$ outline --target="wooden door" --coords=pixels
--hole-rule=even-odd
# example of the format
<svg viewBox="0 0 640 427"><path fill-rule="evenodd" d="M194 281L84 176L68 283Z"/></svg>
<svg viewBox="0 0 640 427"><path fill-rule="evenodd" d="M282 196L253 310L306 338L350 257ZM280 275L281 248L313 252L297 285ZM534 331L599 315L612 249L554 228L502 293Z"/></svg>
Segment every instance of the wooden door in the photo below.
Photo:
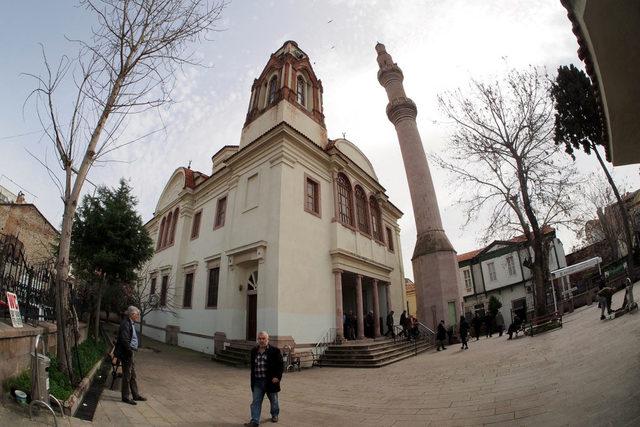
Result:
<svg viewBox="0 0 640 427"><path fill-rule="evenodd" d="M246 337L247 341L256 341L257 331L257 294L248 294L247 297Z"/></svg>

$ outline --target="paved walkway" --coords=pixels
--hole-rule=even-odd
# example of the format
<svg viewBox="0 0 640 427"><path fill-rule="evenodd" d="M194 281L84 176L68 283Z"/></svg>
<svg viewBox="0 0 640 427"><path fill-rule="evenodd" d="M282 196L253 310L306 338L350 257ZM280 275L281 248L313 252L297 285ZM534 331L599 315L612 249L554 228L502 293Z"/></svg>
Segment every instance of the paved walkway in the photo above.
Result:
<svg viewBox="0 0 640 427"><path fill-rule="evenodd" d="M595 304L565 317L564 328L536 336L507 341L505 336L471 341L469 350L462 352L456 344L441 352L429 352L383 368L365 369L315 368L285 375L281 396L280 426L345 426L362 425L385 426L547 425L616 425L640 425L640 314L628 314L614 320L600 321ZM105 390L92 425L116 426L141 425L237 426L248 420L250 397L248 371L217 364L202 354L153 342L159 352L145 351L138 354L137 365L140 389L149 400L134 407L120 402L119 392ZM268 424L268 402L265 398L262 419ZM614 295L614 307L621 305L622 293ZM0 426L3 419L0 406ZM73 425L86 425L75 421Z"/></svg>

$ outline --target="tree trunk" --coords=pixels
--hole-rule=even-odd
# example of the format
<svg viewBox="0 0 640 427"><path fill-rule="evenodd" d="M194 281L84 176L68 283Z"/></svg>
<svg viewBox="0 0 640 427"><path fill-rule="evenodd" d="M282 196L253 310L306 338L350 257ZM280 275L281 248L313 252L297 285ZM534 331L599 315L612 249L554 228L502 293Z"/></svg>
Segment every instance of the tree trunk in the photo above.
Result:
<svg viewBox="0 0 640 427"><path fill-rule="evenodd" d="M102 280L98 281L97 288L96 302L95 313L95 325L94 336L97 342L100 336L99 331L101 304L103 288L104 278Z"/></svg>
<svg viewBox="0 0 640 427"><path fill-rule="evenodd" d="M610 223L607 219L602 209L601 208L597 208L596 212L604 235L610 249L611 253L611 260L618 260L620 257L618 243L615 233Z"/></svg>
<svg viewBox="0 0 640 427"><path fill-rule="evenodd" d="M68 197L70 188L71 170L67 170L67 186L65 198L65 211L63 217L59 251L56 269L56 310L57 332L57 355L60 365L60 369L70 380L73 385L77 382L73 369L71 354L72 335L75 324L73 312L70 307L70 296L69 287L67 281L69 269L69 263L68 263L70 248L72 222L75 209L75 202Z"/></svg>
<svg viewBox="0 0 640 427"><path fill-rule="evenodd" d="M633 241L630 226L630 219L628 213L613 179L608 170L595 144L592 144L592 149L595 153L598 160L615 195L622 220L622 224L627 248L627 267L629 275L633 283L635 280L635 265L633 257Z"/></svg>

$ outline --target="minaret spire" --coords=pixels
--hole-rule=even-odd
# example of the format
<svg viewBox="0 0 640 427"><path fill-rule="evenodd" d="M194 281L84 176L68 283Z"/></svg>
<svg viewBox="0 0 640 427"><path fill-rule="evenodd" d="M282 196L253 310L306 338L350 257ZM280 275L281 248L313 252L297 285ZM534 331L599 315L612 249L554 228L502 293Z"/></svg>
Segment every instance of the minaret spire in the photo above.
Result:
<svg viewBox="0 0 640 427"><path fill-rule="evenodd" d="M460 313L460 300L458 288L458 269L455 251L452 246L443 229L435 191L426 156L416 122L417 108L414 102L406 96L403 85L403 73L386 50L383 44L379 43L375 46L379 68L378 80L385 89L389 100L386 111L388 117L395 127L397 133L409 186L417 232L417 240L412 259L416 291L418 317L434 330L440 320L452 323L447 315L454 314L455 323ZM450 303L454 303L455 313L450 312Z"/></svg>

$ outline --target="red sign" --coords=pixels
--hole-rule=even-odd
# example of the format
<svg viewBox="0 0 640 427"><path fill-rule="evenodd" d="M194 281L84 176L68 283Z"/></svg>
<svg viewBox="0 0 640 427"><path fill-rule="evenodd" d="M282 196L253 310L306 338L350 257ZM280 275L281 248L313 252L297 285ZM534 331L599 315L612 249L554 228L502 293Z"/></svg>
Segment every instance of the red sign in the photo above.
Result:
<svg viewBox="0 0 640 427"><path fill-rule="evenodd" d="M6 291L7 303L9 308L12 325L17 328L23 327L22 320L19 309L17 295L14 293Z"/></svg>

